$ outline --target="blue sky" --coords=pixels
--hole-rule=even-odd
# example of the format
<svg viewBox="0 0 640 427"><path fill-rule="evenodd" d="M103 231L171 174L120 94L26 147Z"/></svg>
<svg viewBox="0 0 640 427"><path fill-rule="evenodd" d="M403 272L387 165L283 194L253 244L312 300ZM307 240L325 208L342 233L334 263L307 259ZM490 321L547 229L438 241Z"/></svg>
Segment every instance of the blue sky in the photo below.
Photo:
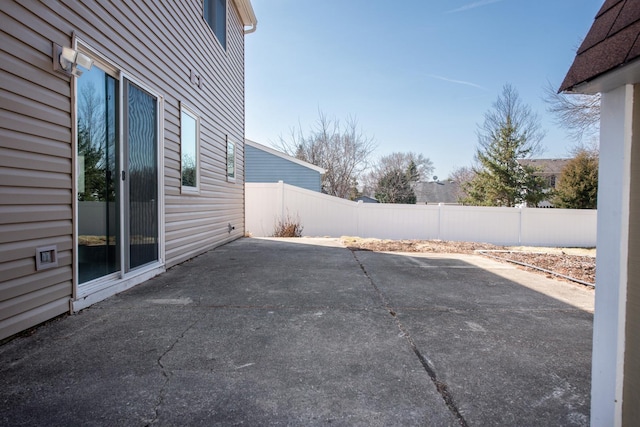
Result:
<svg viewBox="0 0 640 427"><path fill-rule="evenodd" d="M575 57L575 51L586 34L603 0L414 0L387 2L376 0L251 0L258 19L258 30L246 37L246 137L272 147L294 127L300 125L306 134L318 118L318 110L341 120L355 115L364 134L374 138L377 148L372 159L397 151L421 153L432 160L437 177L446 178L455 167L471 165L477 144L477 127L505 84L510 83L517 89L523 101L538 113L547 135L543 143L547 149L541 157L564 157L575 144L555 123L542 100L544 86L550 81L558 87Z"/></svg>

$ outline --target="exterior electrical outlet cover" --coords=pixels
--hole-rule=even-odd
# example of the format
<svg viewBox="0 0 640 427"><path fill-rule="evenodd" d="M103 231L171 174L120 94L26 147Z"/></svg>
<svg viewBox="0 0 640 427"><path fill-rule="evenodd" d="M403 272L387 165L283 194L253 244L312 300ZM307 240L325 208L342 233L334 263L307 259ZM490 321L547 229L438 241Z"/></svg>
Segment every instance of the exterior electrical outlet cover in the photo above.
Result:
<svg viewBox="0 0 640 427"><path fill-rule="evenodd" d="M52 245L50 246L40 247L36 249L36 255L35 253L36 263L36 270L41 270L56 267L58 266L57 245Z"/></svg>

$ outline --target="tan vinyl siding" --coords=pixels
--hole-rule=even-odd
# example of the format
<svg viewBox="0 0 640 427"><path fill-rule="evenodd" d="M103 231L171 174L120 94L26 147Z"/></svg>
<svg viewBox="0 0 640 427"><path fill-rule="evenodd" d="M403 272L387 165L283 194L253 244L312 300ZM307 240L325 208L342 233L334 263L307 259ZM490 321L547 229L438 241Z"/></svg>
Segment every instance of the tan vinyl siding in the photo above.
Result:
<svg viewBox="0 0 640 427"><path fill-rule="evenodd" d="M33 15L11 2L3 2L1 6L0 83L0 197L0 339L67 311L72 291L72 261L71 148L70 83L51 71L51 40L29 30L28 22L22 19ZM35 248L56 244L58 251L58 267L36 272L35 261Z"/></svg>
<svg viewBox="0 0 640 427"><path fill-rule="evenodd" d="M626 302L624 380L623 388L622 421L622 426L636 426L640 418L640 408L637 403L640 402L640 345L640 101L634 100L633 137L631 153L631 181L629 211L629 239L627 295ZM640 85L636 85L635 92L639 93Z"/></svg>
<svg viewBox="0 0 640 427"><path fill-rule="evenodd" d="M1 337L7 337L22 331L59 315L69 310L69 297L64 297L35 308L31 310L25 311L18 315L9 318L0 322L2 334Z"/></svg>
<svg viewBox="0 0 640 427"><path fill-rule="evenodd" d="M164 189L165 251L163 255L167 267L239 237L244 234L244 173L243 169L244 113L244 40L243 27L232 0L228 1L227 50L223 50L202 16L202 0L159 2L152 0L131 1L111 0L63 0L55 2L0 1L0 177L0 339L68 310L72 294L74 237L73 216L74 159L72 110L73 106L71 78L52 70L52 43L71 46L74 35L124 74L149 87L163 98L164 169L161 179ZM180 165L180 103L198 112L201 125L200 154L200 188L198 194L181 194ZM35 247L53 245L58 247L59 267L35 272ZM226 180L226 135L236 143L236 182ZM191 82L192 70L202 79L201 88ZM230 234L228 224L236 228Z"/></svg>

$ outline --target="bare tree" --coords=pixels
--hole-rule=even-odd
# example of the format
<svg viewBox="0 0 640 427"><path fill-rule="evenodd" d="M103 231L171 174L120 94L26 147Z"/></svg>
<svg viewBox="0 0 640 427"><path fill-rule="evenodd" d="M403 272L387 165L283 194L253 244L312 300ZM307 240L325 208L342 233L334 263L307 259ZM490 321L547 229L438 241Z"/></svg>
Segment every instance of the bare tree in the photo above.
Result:
<svg viewBox="0 0 640 427"><path fill-rule="evenodd" d="M357 120L353 117L349 117L342 126L339 120L328 118L321 110L316 125L306 137L300 127L292 129L288 140L281 137L279 143L279 148L285 152L300 159L321 167L325 169L322 185L324 193L343 198L349 198L354 192L354 187L357 179L367 167L369 163L369 158L375 147L373 139L365 136L359 128Z"/></svg>
<svg viewBox="0 0 640 427"><path fill-rule="evenodd" d="M475 178L475 173L473 167L468 166L464 166L456 169L449 174L448 180L459 185L456 192L456 197L458 201L461 201L468 197L468 195L465 190L465 187Z"/></svg>
<svg viewBox="0 0 640 427"><path fill-rule="evenodd" d="M543 99L547 106L547 111L555 115L555 123L567 130L571 138L577 141L598 139L600 118L600 94L589 95L583 94L566 94L558 93L549 81L543 89L544 92Z"/></svg>
<svg viewBox="0 0 640 427"><path fill-rule="evenodd" d="M105 117L104 106L100 104L100 97L93 82L89 81L79 86L78 118L78 127L84 131L88 144L92 145L95 150L99 151L103 151L106 143L105 138L105 130L101 123L104 123Z"/></svg>
<svg viewBox="0 0 640 427"><path fill-rule="evenodd" d="M78 85L79 96L77 123L78 155L82 160L83 169L81 174L83 183L78 192L78 200L82 201L107 200L114 194L113 184L109 185L107 181L107 171L109 163L107 148L109 136L105 130L104 122L106 117L104 107L100 102L100 97L93 82L89 81Z"/></svg>
<svg viewBox="0 0 640 427"><path fill-rule="evenodd" d="M411 176L408 177L411 188L415 188L415 184L420 181L427 181L434 169L432 161L423 155L412 152L395 152L380 158L363 178L363 193L373 196L378 185L381 179L393 171L401 171L403 174L412 169Z"/></svg>

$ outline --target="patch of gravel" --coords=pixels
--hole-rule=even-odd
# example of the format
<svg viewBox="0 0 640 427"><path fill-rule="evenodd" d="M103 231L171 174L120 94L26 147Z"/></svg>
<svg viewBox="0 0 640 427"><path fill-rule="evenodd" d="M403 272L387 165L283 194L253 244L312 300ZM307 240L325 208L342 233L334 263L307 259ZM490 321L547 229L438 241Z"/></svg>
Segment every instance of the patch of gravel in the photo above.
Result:
<svg viewBox="0 0 640 427"><path fill-rule="evenodd" d="M391 240L351 237L342 237L341 242L348 248L352 250L365 250L386 252L447 253L457 253L472 254L478 251L499 251L490 253L491 256L506 261L515 261L546 270L584 282L594 284L596 263L595 250L585 250L577 251L572 249L554 248L528 248L518 247L516 251L512 248L483 243L443 241L439 240ZM548 277L561 278L542 271L521 266L519 267ZM590 255L575 255L566 252L586 253Z"/></svg>

